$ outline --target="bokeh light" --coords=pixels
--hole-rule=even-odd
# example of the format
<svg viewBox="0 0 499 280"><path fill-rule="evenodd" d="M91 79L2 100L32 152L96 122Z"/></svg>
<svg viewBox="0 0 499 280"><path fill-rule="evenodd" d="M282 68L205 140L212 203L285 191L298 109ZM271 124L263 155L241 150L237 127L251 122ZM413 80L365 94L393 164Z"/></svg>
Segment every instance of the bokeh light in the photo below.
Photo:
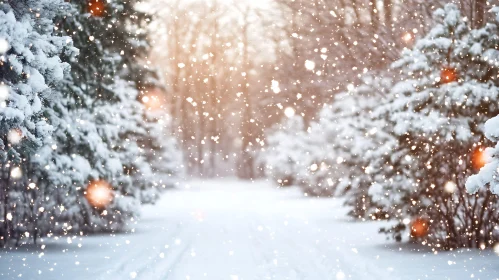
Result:
<svg viewBox="0 0 499 280"><path fill-rule="evenodd" d="M155 110L153 111L164 109L165 107L164 92L160 89L155 87L151 87L141 91L141 93L140 98L141 102L145 105L148 110ZM189 97L188 96L187 101L192 104L193 99Z"/></svg>
<svg viewBox="0 0 499 280"><path fill-rule="evenodd" d="M10 174L11 178L16 179L17 179L21 178L22 174L22 171L20 167L15 167L11 169Z"/></svg>
<svg viewBox="0 0 499 280"><path fill-rule="evenodd" d="M402 37L403 41L407 42L407 43L412 41L413 39L413 35L409 32L405 32L407 33L404 33Z"/></svg>
<svg viewBox="0 0 499 280"><path fill-rule="evenodd" d="M429 222L427 219L421 218L416 218L411 225L411 236L416 237L423 237L427 235L429 230Z"/></svg>
<svg viewBox="0 0 499 280"><path fill-rule="evenodd" d="M12 129L8 131L7 137L8 141L12 144L16 145L17 144L21 141L23 135L21 130L19 129Z"/></svg>
<svg viewBox="0 0 499 280"><path fill-rule="evenodd" d="M160 99L158 95L146 95L142 97L142 101L145 106L150 110L159 110L163 108L164 106L164 102Z"/></svg>
<svg viewBox="0 0 499 280"><path fill-rule="evenodd" d="M295 109L291 107L287 107L286 109L285 107L284 113L286 116L286 117L290 118L294 116L295 114Z"/></svg>
<svg viewBox="0 0 499 280"><path fill-rule="evenodd" d="M456 183L452 181L448 181L444 186L444 190L448 193L454 193L457 188L457 187Z"/></svg>
<svg viewBox="0 0 499 280"><path fill-rule="evenodd" d="M484 149L480 147L480 148L474 150L472 156L472 166L475 171L477 171L479 170L488 162L488 158L486 154Z"/></svg>
<svg viewBox="0 0 499 280"><path fill-rule="evenodd" d="M276 94L281 92L280 85L279 87L279 82L275 80L272 80L271 83L271 89L275 94L276 92Z"/></svg>
<svg viewBox="0 0 499 280"><path fill-rule="evenodd" d="M457 77L458 77L456 70L453 68L443 68L440 75L440 82L443 83L443 84L452 82L457 81Z"/></svg>
<svg viewBox="0 0 499 280"><path fill-rule="evenodd" d="M497 243L493 246L493 250L495 254L499 256L499 243Z"/></svg>
<svg viewBox="0 0 499 280"><path fill-rule="evenodd" d="M306 60L305 63L305 67L306 69L311 71L315 69L315 62L308 60Z"/></svg>
<svg viewBox="0 0 499 280"><path fill-rule="evenodd" d="M85 195L87 200L91 206L98 208L104 208L111 203L114 197L113 193L112 188L106 181L101 180L97 180L91 182L88 186Z"/></svg>
<svg viewBox="0 0 499 280"><path fill-rule="evenodd" d="M311 165L310 168L311 171L314 172L318 170L318 165L315 163Z"/></svg>
<svg viewBox="0 0 499 280"><path fill-rule="evenodd" d="M94 16L101 17L103 16L105 12L105 7L106 9L104 2L106 0L88 0L88 12L89 12Z"/></svg>

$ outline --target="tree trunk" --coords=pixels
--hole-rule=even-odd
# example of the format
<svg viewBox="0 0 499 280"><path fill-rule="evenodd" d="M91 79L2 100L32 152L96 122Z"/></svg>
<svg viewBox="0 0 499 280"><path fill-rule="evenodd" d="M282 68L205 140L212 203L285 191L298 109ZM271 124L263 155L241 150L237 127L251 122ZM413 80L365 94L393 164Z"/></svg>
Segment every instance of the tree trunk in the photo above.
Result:
<svg viewBox="0 0 499 280"><path fill-rule="evenodd" d="M217 10L217 4L216 0L212 8L213 24L213 32L211 38L211 51L213 55L211 60L210 71L210 94L209 99L210 107L211 113L210 111L211 120L209 120L208 137L207 141L209 142L209 176L213 176L215 173L215 167L217 143L213 138L218 136L217 117L218 119L218 107L217 100L218 94L217 71L217 66L218 41L217 36L219 29L216 12Z"/></svg>
<svg viewBox="0 0 499 280"><path fill-rule="evenodd" d="M246 73L243 77L241 87L242 87L243 105L243 111L241 127L241 136L242 140L241 151L241 155L239 169L239 177L246 179L250 179L254 178L253 169L253 160L250 148L250 143L252 143L252 125L251 121L252 117L252 108L251 99L249 95L249 87L248 83L249 67L248 34L249 25L248 20L249 9L244 10L244 23L242 33L242 40L243 46L241 51L242 53L242 71Z"/></svg>
<svg viewBox="0 0 499 280"><path fill-rule="evenodd" d="M392 0L384 0L384 12L385 22L385 26L390 27L391 27L392 21Z"/></svg>
<svg viewBox="0 0 499 280"><path fill-rule="evenodd" d="M379 28L379 20L376 2L375 0L372 0L369 5L370 5L370 17L372 30L375 34Z"/></svg>
<svg viewBox="0 0 499 280"><path fill-rule="evenodd" d="M485 25L485 21L486 7L487 5L486 0L476 0L475 5L474 27L473 25L474 28L479 28Z"/></svg>

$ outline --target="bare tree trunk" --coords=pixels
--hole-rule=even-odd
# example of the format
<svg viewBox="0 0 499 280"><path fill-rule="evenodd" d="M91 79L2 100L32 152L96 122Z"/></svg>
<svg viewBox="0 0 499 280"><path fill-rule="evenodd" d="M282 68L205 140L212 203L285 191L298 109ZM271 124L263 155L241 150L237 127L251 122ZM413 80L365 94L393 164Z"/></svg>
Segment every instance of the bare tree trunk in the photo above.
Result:
<svg viewBox="0 0 499 280"><path fill-rule="evenodd" d="M208 176L213 176L215 173L215 167L217 143L213 138L218 136L218 129L217 125L218 111L217 97L218 97L217 65L217 61L218 57L217 55L219 46L217 37L219 29L216 12L217 10L217 1L214 1L214 5L212 6L213 26L213 32L211 38L211 50L212 55L210 69L210 79L211 77L209 101L211 113L210 111L211 120L209 120L208 137L207 141L209 142L209 164L210 168Z"/></svg>
<svg viewBox="0 0 499 280"><path fill-rule="evenodd" d="M362 17L360 13L360 9L358 6L357 0L351 0L352 4L356 19L357 27L357 28L361 28L361 27L363 24L361 19ZM342 0L340 4L344 6L345 6L345 2L346 1Z"/></svg>
<svg viewBox="0 0 499 280"><path fill-rule="evenodd" d="M249 9L248 7L243 13L244 21L242 31L242 41L243 45L242 50L242 70L247 74L243 75L241 88L242 87L243 104L243 111L241 127L241 135L242 141L241 150L241 154L239 170L240 177L247 179L251 179L254 178L253 165L253 156L251 152L252 134L252 101L249 95L249 86L248 82L249 68L248 32L249 26L248 19Z"/></svg>
<svg viewBox="0 0 499 280"><path fill-rule="evenodd" d="M391 27L392 21L392 0L384 0L384 9L385 25L387 28Z"/></svg>
<svg viewBox="0 0 499 280"><path fill-rule="evenodd" d="M476 28L478 28L485 25L485 21L486 7L487 5L486 0L476 0L475 5L475 14L474 18L475 18L474 22L475 22L473 27Z"/></svg>
<svg viewBox="0 0 499 280"><path fill-rule="evenodd" d="M370 8L370 17L372 30L375 34L378 31L379 27L379 20L377 7L376 2L375 0L371 0L370 4L369 2Z"/></svg>

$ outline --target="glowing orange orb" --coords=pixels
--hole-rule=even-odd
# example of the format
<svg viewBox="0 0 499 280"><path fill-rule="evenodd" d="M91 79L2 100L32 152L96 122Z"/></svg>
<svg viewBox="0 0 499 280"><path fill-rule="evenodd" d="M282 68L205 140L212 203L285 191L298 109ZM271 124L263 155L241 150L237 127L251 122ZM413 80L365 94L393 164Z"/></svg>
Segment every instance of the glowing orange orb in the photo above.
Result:
<svg viewBox="0 0 499 280"><path fill-rule="evenodd" d="M105 6L104 1L106 0L88 0L88 11L94 16L101 17L104 15L105 11Z"/></svg>
<svg viewBox="0 0 499 280"><path fill-rule="evenodd" d="M440 78L440 82L443 83L443 84L452 82L457 81L457 77L458 77L456 70L453 68L445 68L441 71Z"/></svg>
<svg viewBox="0 0 499 280"><path fill-rule="evenodd" d="M427 235L429 230L429 221L423 218L416 218L411 225L411 236L414 237L422 237Z"/></svg>
<svg viewBox="0 0 499 280"><path fill-rule="evenodd" d="M85 195L87 200L91 206L98 208L104 208L113 201L113 192L111 186L107 182L100 180L97 181L94 181L89 184L86 191Z"/></svg>
<svg viewBox="0 0 499 280"><path fill-rule="evenodd" d="M479 148L475 150L472 155L472 165L473 169L477 171L479 170L488 162L487 157L485 153L483 148Z"/></svg>

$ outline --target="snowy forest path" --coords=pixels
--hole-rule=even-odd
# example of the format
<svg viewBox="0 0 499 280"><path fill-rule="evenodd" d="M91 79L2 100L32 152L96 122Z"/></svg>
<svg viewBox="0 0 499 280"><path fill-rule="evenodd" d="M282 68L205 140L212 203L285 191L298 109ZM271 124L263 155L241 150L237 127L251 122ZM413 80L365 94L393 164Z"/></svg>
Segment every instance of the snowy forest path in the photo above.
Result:
<svg viewBox="0 0 499 280"><path fill-rule="evenodd" d="M148 260L138 264L134 261L121 273L114 274L121 278L136 272L136 279L159 279L163 280L192 279L219 279L242 280L279 279L299 280L332 279L386 279L386 275L373 266L368 265L357 258L347 258L347 254L355 254L349 244L337 236L318 226L323 220L333 201L304 198L300 191L292 188L278 190L268 182L246 182L227 179L223 180L194 181L179 189L168 192L156 207L146 210L144 220L160 218L163 222L178 226L178 231L174 234L166 234L156 247L160 250L149 250Z"/></svg>
<svg viewBox="0 0 499 280"><path fill-rule="evenodd" d="M383 222L356 222L346 217L347 210L341 198L308 198L296 187L278 189L272 183L265 181L250 182L233 179L195 180L181 184L178 188L167 191L155 205L143 206L141 220L132 222L129 234L108 234L46 238L42 242L45 247L26 245L10 250L0 251L0 279L56 280L61 279L88 280L125 280L129 279L152 280L268 280L410 279L450 279L462 279L461 275L482 275L477 279L496 279L490 275L499 275L496 259L490 256L491 252L460 251L435 254L424 248L395 243L377 232L380 227L387 224Z"/></svg>

